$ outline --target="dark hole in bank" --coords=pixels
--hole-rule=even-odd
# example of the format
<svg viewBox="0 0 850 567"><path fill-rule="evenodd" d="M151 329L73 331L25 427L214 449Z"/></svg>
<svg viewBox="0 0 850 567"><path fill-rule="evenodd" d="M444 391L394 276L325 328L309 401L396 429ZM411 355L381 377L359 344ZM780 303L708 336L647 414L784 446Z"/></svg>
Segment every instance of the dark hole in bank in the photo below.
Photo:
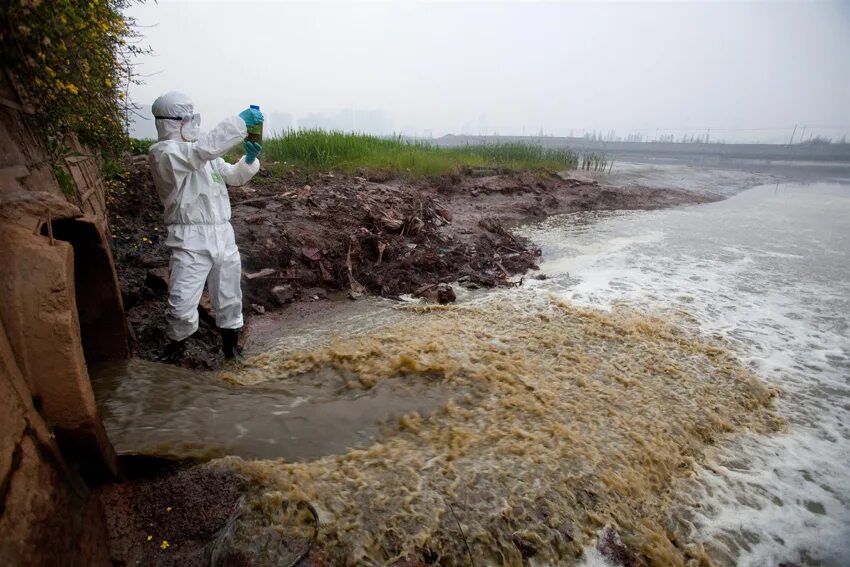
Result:
<svg viewBox="0 0 850 567"><path fill-rule="evenodd" d="M88 363L125 359L129 356L126 323L117 282L113 268L108 244L97 226L90 221L75 219L61 219L52 221L53 238L70 243L74 250L74 275L75 297L85 358ZM50 235L46 223L40 231L44 236Z"/></svg>

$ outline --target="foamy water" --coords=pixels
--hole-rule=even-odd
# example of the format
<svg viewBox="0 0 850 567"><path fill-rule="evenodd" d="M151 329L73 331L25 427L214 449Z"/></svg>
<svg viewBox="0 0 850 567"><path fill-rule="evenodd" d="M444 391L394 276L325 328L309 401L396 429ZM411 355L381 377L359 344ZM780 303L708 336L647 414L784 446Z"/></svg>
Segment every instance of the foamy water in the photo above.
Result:
<svg viewBox="0 0 850 567"><path fill-rule="evenodd" d="M787 560L802 565L850 565L850 313L850 185L820 183L811 185L785 184L758 187L719 203L666 211L625 213L582 213L551 218L519 230L542 245L547 260L541 268L551 279L530 284L541 290L553 291L578 304L604 308L623 303L666 313L683 324L722 338L763 380L785 391L778 407L790 423L786 434L769 436L747 435L720 450L689 484L674 515L689 538L703 542L712 559L720 565L774 565Z"/></svg>

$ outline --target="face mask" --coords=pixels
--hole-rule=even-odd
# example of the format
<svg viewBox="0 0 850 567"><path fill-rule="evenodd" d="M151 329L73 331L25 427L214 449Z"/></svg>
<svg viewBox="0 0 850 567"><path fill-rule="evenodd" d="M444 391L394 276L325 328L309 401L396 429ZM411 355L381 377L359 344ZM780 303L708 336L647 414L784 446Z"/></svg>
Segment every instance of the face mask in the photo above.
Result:
<svg viewBox="0 0 850 567"><path fill-rule="evenodd" d="M188 142L196 142L200 133L200 114L193 114L193 115L182 118L180 130L182 139Z"/></svg>

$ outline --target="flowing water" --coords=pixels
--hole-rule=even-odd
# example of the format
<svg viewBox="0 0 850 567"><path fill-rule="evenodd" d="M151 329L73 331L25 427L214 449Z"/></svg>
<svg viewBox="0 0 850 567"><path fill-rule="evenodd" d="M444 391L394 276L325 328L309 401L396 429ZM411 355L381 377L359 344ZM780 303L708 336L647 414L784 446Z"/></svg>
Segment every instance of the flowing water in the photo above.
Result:
<svg viewBox="0 0 850 567"><path fill-rule="evenodd" d="M342 452L368 443L381 434L384 424L410 412L426 413L445 402L448 393L426 376L419 380L386 380L367 390L348 386L357 377L352 374L326 367L284 383L275 382L236 387L223 382L211 374L139 360L104 365L96 370L94 379L103 418L109 427L110 437L119 453L131 453L183 459L204 459L232 455L248 458L284 458L288 460L305 460Z"/></svg>
<svg viewBox="0 0 850 567"><path fill-rule="evenodd" d="M529 280L523 289L464 295L458 306L429 307L374 301L354 303L327 316L285 328L240 370L212 376L141 363L102 369L95 385L109 432L121 452L235 456L214 463L240 470L253 486L231 545L257 554L257 535L271 529L286 532L281 503L306 499L317 508L322 527L319 543L330 563L381 564L399 557L434 559L450 564L521 564L525 558L539 565L602 561L593 546L599 529L612 524L638 556L655 564L769 565L788 560L804 565L850 565L850 478L847 431L850 297L850 185L785 185L756 188L715 204L656 212L582 213L552 218L518 229L544 247L546 281Z"/></svg>
<svg viewBox="0 0 850 567"><path fill-rule="evenodd" d="M553 278L538 285L577 303L604 307L625 304L649 307L727 340L736 354L768 384L780 387L784 393L777 406L790 423L786 434L765 437L748 435L723 448L688 485L689 499L679 512L691 538L704 542L715 562L731 565L774 565L787 560L803 565L850 565L850 294L850 184L818 183L809 185L781 184L756 188L719 203L677 210L642 213L585 213L549 219L521 231L542 244L548 261L541 268Z"/></svg>

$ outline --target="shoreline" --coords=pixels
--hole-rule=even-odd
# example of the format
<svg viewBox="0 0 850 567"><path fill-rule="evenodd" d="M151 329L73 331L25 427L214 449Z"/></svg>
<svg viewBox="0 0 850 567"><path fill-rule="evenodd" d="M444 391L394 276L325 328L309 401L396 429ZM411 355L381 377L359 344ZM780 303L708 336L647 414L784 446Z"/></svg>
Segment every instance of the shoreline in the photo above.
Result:
<svg viewBox="0 0 850 567"><path fill-rule="evenodd" d="M611 176L614 183L605 183L605 176L572 171L563 174L525 173L501 173L491 170L467 170L460 174L408 182L375 172L369 178L332 173L309 175L292 173L276 178L263 171L246 186L231 189L232 220L243 263L243 311L246 317L245 336L250 337L270 319L281 325L289 318L333 308L334 300L350 301L367 295L397 299L404 293L446 303L454 300L453 284L473 289L516 285L514 280L537 268L541 252L533 243L512 233L509 226L554 215L587 210L651 210L720 200L726 196L695 188L678 188L666 178L645 180ZM132 329L134 356L153 360L167 342L164 317L168 283L168 252L163 243L165 234L160 205L144 160L136 158L124 193L110 197L110 216L114 254L128 321ZM200 306L200 329L189 341L184 367L214 370L222 365L213 313L205 292ZM643 180L658 183L660 187L647 187Z"/></svg>

